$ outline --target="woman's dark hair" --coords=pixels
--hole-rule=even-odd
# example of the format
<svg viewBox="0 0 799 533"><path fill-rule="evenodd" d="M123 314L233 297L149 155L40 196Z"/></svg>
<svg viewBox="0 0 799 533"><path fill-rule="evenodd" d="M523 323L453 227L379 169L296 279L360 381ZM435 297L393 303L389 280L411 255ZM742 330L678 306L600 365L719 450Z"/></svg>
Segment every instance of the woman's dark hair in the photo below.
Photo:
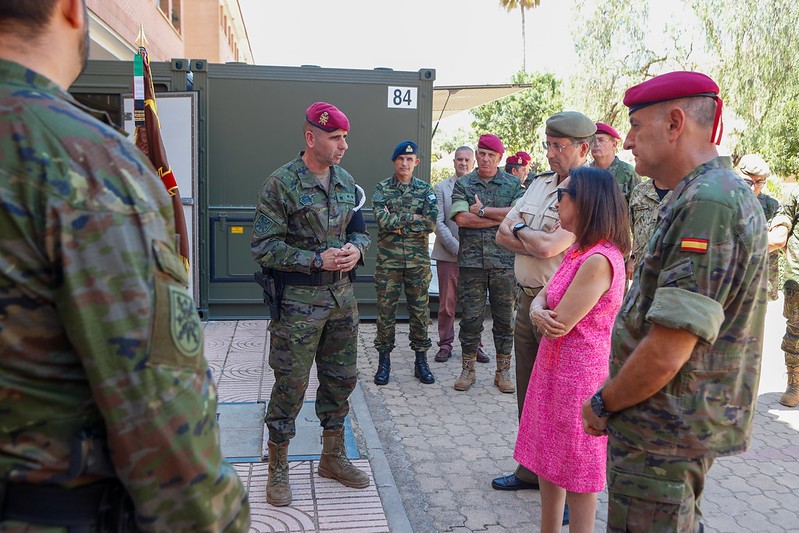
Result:
<svg viewBox="0 0 799 533"><path fill-rule="evenodd" d="M576 207L579 218L579 226L575 229L576 241L583 250L602 240L609 240L625 255L631 250L631 241L627 205L614 176L606 170L583 166L570 171L567 190Z"/></svg>

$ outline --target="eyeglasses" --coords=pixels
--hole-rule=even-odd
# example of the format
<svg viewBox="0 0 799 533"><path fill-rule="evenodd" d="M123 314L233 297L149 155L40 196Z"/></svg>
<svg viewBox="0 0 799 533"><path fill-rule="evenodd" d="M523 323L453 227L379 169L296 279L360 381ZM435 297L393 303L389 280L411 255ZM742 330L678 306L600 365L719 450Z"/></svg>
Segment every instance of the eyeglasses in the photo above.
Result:
<svg viewBox="0 0 799 533"><path fill-rule="evenodd" d="M744 183L748 185L750 187L762 187L766 182L766 180L762 180L754 181L750 179L743 179Z"/></svg>
<svg viewBox="0 0 799 533"><path fill-rule="evenodd" d="M567 188L558 188L556 189L557 195L557 201L560 203L564 194L567 194L573 197L574 197L574 193Z"/></svg>
<svg viewBox="0 0 799 533"><path fill-rule="evenodd" d="M551 143L547 141L543 141L542 146L545 151L549 151L551 147L553 149L558 153L561 153L566 147L575 145L580 144L575 142L566 145L562 145L555 143Z"/></svg>
<svg viewBox="0 0 799 533"><path fill-rule="evenodd" d="M602 145L614 142L614 139L602 138L597 137L594 140L595 145Z"/></svg>

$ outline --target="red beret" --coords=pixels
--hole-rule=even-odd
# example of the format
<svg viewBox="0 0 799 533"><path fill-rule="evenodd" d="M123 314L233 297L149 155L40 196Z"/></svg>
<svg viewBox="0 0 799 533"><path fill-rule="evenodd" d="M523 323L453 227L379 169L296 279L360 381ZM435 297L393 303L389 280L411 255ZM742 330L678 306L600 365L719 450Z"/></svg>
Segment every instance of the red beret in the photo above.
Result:
<svg viewBox="0 0 799 533"><path fill-rule="evenodd" d="M350 129L350 124L345 114L333 105L325 102L316 102L309 107L306 111L306 120L311 124L325 131L330 132L340 129L347 131Z"/></svg>
<svg viewBox="0 0 799 533"><path fill-rule="evenodd" d="M719 96L719 87L711 78L704 74L698 72L684 71L675 71L652 78L627 90L623 102L629 109L630 114L647 106L680 98L705 96L717 100L717 105L711 141L716 144L720 143L723 127L721 123L721 117L723 102Z"/></svg>
<svg viewBox="0 0 799 533"><path fill-rule="evenodd" d="M500 138L495 135L491 134L484 134L480 136L478 143L478 148L486 149L502 154L504 153L504 146Z"/></svg>
<svg viewBox="0 0 799 533"><path fill-rule="evenodd" d="M596 132L597 134L604 133L609 135L614 138L619 140L621 139L620 135L617 130L616 130L611 126L607 124L599 122L596 122L597 131Z"/></svg>
<svg viewBox="0 0 799 533"><path fill-rule="evenodd" d="M528 164L531 160L531 156L525 152L521 151L513 155L506 157L506 164L516 165L520 165L519 166Z"/></svg>

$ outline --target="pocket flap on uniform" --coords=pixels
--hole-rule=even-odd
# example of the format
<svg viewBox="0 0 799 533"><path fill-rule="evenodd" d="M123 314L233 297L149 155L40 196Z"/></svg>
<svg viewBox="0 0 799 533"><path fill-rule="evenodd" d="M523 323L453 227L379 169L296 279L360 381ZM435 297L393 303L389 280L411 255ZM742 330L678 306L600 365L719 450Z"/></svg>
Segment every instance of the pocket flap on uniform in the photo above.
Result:
<svg viewBox="0 0 799 533"><path fill-rule="evenodd" d="M679 505L684 499L688 488L685 483L660 479L652 477L621 472L610 469L608 473L608 484L615 493L645 501L658 502Z"/></svg>
<svg viewBox="0 0 799 533"><path fill-rule="evenodd" d="M186 269L182 260L174 249L170 248L168 244L164 241L154 240L152 244L153 253L158 267L181 283L184 287L188 287L189 283L188 275Z"/></svg>

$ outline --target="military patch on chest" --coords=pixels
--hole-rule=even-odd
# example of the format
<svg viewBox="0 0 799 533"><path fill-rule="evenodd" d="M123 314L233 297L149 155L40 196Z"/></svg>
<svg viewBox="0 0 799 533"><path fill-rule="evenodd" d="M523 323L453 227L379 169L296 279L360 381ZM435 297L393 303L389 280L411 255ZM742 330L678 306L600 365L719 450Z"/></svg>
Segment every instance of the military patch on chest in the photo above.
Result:
<svg viewBox="0 0 799 533"><path fill-rule="evenodd" d="M268 217L262 213L259 213L254 223L254 230L256 234L265 234L269 232L272 228L274 226L274 222Z"/></svg>
<svg viewBox="0 0 799 533"><path fill-rule="evenodd" d="M707 253L708 247L708 239L686 238L681 239L681 251L685 252L700 253L702 254Z"/></svg>
<svg viewBox="0 0 799 533"><path fill-rule="evenodd" d="M336 198L337 196L337 200L341 203L345 203L354 204L356 199L355 194L351 193L337 193Z"/></svg>
<svg viewBox="0 0 799 533"><path fill-rule="evenodd" d="M313 204L313 196L309 194L302 194L299 199L301 205L305 206L309 206Z"/></svg>
<svg viewBox="0 0 799 533"><path fill-rule="evenodd" d="M193 301L186 291L170 285L169 290L169 300L170 332L175 345L185 356L195 357L201 353L202 347L202 336L200 320Z"/></svg>

